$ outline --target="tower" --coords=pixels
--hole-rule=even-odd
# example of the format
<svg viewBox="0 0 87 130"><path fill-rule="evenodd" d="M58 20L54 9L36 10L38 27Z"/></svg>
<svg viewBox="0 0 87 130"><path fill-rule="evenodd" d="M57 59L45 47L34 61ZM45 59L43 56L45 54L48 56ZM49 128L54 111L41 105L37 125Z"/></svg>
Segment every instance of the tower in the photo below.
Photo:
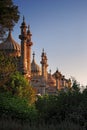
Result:
<svg viewBox="0 0 87 130"><path fill-rule="evenodd" d="M40 65L36 64L35 57L35 53L33 51L33 57L31 65L31 69L32 77L36 76L40 76L41 71L39 66Z"/></svg>
<svg viewBox="0 0 87 130"><path fill-rule="evenodd" d="M62 76L60 72L59 73L58 68L55 73L56 83L56 89L59 90L61 89L61 76Z"/></svg>
<svg viewBox="0 0 87 130"><path fill-rule="evenodd" d="M28 75L30 78L31 74L31 47L33 44L31 40L31 37L32 35L30 31L30 27L28 26L27 34L27 38L26 49L26 53L27 57L26 55L27 61L27 67Z"/></svg>
<svg viewBox="0 0 87 130"><path fill-rule="evenodd" d="M42 65L42 77L44 77L47 81L47 69L48 65L47 62L47 57L45 52L44 54L44 48L41 56L41 62L40 62Z"/></svg>
<svg viewBox="0 0 87 130"><path fill-rule="evenodd" d="M21 28L21 35L20 33L19 38L21 41L21 61L20 62L21 66L21 70L20 70L24 76L25 75L27 74L27 67L26 54L26 49L27 35L26 28L27 28L24 17L23 16L23 21L20 28Z"/></svg>

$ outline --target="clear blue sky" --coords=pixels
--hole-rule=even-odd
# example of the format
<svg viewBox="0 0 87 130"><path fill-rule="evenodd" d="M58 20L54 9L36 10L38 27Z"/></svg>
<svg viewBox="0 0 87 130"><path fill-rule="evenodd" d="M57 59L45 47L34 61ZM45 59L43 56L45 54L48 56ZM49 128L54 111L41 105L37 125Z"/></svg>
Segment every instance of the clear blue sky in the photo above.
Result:
<svg viewBox="0 0 87 130"><path fill-rule="evenodd" d="M36 55L36 61L39 65L40 63L41 58L41 54L43 47L47 54L49 67L48 68L48 72L50 68L51 69L53 74L56 70L57 67L61 73L65 75L67 79L68 78L72 76L76 78L77 81L86 86L87 82L87 0L14 0L14 4L15 4L19 6L20 15L20 19L18 23L15 27L13 32L13 36L16 41L20 43L20 39L19 41L18 36L20 33L20 26L22 21L23 15L25 16L25 20L27 25L29 24L31 29L32 35L32 39L33 43L32 52L34 51Z"/></svg>

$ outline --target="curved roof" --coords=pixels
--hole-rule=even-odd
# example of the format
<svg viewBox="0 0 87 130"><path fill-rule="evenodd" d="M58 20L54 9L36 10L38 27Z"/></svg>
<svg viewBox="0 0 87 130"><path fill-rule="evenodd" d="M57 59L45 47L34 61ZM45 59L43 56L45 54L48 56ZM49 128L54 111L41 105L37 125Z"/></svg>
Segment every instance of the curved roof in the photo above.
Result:
<svg viewBox="0 0 87 130"><path fill-rule="evenodd" d="M49 86L55 86L56 85L56 81L52 76L51 74L48 74L48 78L47 82Z"/></svg>
<svg viewBox="0 0 87 130"><path fill-rule="evenodd" d="M21 49L20 45L15 41L12 37L11 31L10 30L7 38L5 42L0 44L0 50L11 50L14 51L12 50L16 51L20 51Z"/></svg>

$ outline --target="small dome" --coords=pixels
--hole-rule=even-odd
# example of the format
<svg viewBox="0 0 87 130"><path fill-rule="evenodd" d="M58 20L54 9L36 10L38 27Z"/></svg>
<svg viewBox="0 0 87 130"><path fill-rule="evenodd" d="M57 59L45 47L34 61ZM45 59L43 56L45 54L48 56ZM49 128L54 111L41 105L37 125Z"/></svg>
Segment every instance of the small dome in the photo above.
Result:
<svg viewBox="0 0 87 130"><path fill-rule="evenodd" d="M33 74L37 73L35 74L40 74L40 68L38 64L36 64L35 60L34 56L35 58L35 54L33 52L33 59L31 65L31 73L35 73Z"/></svg>
<svg viewBox="0 0 87 130"><path fill-rule="evenodd" d="M34 72L39 72L40 70L39 64L38 66L35 62L32 62L31 65L31 71Z"/></svg>
<svg viewBox="0 0 87 130"><path fill-rule="evenodd" d="M20 55L20 50L21 50L21 48L19 44L12 38L11 31L10 30L8 36L5 42L0 44L0 50L2 50L2 51L7 51L9 53L17 52L15 53L16 55L18 54L18 55ZM17 53L17 54L16 54Z"/></svg>

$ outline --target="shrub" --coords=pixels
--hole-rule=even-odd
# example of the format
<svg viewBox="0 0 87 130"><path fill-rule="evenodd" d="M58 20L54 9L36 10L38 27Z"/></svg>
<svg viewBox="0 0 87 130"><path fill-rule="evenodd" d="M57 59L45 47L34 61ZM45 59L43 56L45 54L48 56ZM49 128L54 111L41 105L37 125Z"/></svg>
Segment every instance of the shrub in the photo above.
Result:
<svg viewBox="0 0 87 130"><path fill-rule="evenodd" d="M30 84L28 80L24 78L25 77L18 72L13 73L15 74L10 75L10 78L8 82L5 86L4 88L6 92L7 91L8 91L12 93L12 95L15 95L20 97L25 98L27 99L29 104L31 104L35 102L36 98L36 93L32 86Z"/></svg>
<svg viewBox="0 0 87 130"><path fill-rule="evenodd" d="M14 96L8 93L0 93L0 116L3 118L7 119L11 118L15 120L27 121L31 122L36 121L37 117L37 112L34 105L29 105L27 100L25 98L21 98L16 96Z"/></svg>

